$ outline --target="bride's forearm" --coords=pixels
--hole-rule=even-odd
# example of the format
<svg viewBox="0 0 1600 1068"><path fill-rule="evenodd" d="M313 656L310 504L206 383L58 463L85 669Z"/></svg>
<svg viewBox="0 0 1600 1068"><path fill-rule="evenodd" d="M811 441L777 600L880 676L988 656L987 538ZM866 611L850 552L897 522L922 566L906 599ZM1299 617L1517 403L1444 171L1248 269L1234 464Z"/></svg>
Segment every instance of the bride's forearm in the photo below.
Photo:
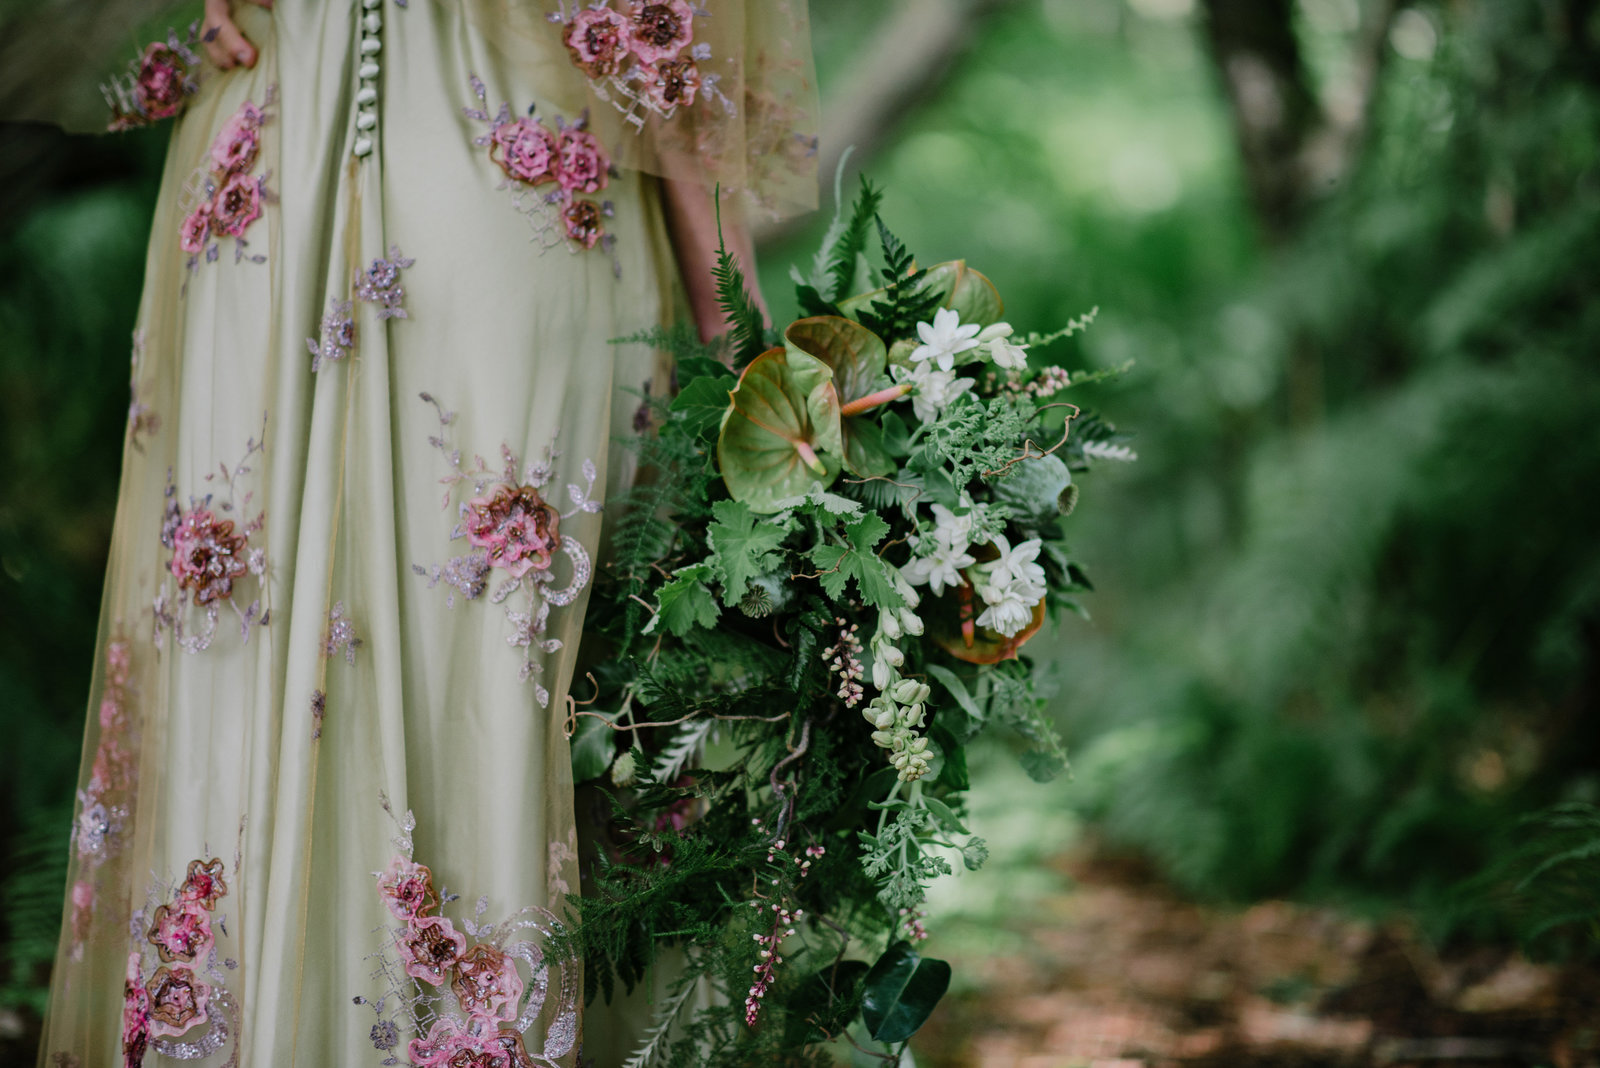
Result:
<svg viewBox="0 0 1600 1068"><path fill-rule="evenodd" d="M726 331L712 275L719 245L715 204L711 189L693 183L663 179L662 184L667 223L693 315L703 341L708 340ZM725 203L722 215L722 235L728 249L744 272L749 290L765 315L766 307L755 272L755 258L749 232L736 212Z"/></svg>

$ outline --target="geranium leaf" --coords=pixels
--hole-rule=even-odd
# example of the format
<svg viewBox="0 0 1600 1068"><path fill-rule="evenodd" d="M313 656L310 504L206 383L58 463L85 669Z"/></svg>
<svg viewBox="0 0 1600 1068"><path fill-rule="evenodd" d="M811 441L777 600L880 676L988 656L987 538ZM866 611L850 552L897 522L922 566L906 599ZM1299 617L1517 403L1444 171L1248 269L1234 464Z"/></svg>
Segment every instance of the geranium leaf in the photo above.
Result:
<svg viewBox="0 0 1600 1068"><path fill-rule="evenodd" d="M863 982L862 1016L870 1034L877 1042L894 1043L906 1040L922 1026L949 987L952 969L946 961L921 957L905 942L897 942L889 947L868 972Z"/></svg>
<svg viewBox="0 0 1600 1068"><path fill-rule="evenodd" d="M880 609L893 609L903 606L904 600L895 588L893 568L871 551L889 530L888 524L876 514L868 512L846 527L848 546L820 545L811 550L811 558L820 571L819 581L828 595L836 600L843 599L848 580L854 579L863 602Z"/></svg>
<svg viewBox="0 0 1600 1068"><path fill-rule="evenodd" d="M828 486L837 475L841 445L839 404L830 369L821 361L797 350L771 349L751 362L741 375L724 416L718 443L718 464L731 496L748 504L757 514L778 511L780 499L804 493L814 481Z"/></svg>
<svg viewBox="0 0 1600 1068"><path fill-rule="evenodd" d="M711 565L702 563L679 569L657 592L658 611L643 630L643 634L651 634L664 627L676 636L681 637L697 626L709 628L715 626L720 614L715 599L704 582L712 577Z"/></svg>
<svg viewBox="0 0 1600 1068"><path fill-rule="evenodd" d="M783 559L777 551L792 528L792 521L758 520L743 501L727 500L713 504L714 521L708 527L707 540L715 555L712 565L715 569L714 575L723 586L722 599L725 606L733 607L745 594L749 581L776 568Z"/></svg>

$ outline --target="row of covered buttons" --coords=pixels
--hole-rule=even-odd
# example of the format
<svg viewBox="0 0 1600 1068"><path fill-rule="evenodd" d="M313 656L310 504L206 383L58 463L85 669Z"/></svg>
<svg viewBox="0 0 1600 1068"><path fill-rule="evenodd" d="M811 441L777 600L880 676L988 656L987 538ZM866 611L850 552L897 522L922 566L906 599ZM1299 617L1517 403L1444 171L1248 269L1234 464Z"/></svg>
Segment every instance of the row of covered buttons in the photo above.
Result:
<svg viewBox="0 0 1600 1068"><path fill-rule="evenodd" d="M374 106L378 96L376 81L380 68L376 57L382 47L378 34L382 26L382 17L379 10L384 0L363 0L364 14L361 22L363 33L360 43L360 64L358 72L361 85L356 95L357 112L356 117L357 136L353 145L354 155L365 158L372 151L374 134L378 119Z"/></svg>

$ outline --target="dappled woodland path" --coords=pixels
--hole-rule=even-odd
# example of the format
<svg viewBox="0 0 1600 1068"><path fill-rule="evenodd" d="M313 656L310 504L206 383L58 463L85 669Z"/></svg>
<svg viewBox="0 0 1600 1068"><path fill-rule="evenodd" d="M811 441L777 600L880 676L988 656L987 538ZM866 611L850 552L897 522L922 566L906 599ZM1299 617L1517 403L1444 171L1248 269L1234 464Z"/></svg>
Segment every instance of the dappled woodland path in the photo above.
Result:
<svg viewBox="0 0 1600 1068"><path fill-rule="evenodd" d="M1080 854L1057 860L1075 888L1028 910L1027 951L984 961L957 962L980 991L951 994L918 1038L919 1063L932 1068L1246 1068L1264 1066L1425 1068L1539 1066L1589 1068L1600 1066L1600 969L1538 966L1507 950L1466 950L1440 958L1398 922L1381 925L1351 920L1330 911L1272 901L1231 913L1188 904L1132 866Z"/></svg>

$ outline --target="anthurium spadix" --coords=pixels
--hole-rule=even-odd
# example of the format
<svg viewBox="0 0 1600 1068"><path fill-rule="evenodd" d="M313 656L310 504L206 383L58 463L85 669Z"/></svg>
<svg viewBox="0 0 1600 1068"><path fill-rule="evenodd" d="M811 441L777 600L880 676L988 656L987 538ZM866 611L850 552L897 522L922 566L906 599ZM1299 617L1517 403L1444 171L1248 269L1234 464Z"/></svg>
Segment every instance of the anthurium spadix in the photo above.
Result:
<svg viewBox="0 0 1600 1068"><path fill-rule="evenodd" d="M843 455L846 466L856 474L869 477L888 475L897 467L882 445L883 432L870 412L908 393L910 384L891 384L886 376L887 348L878 336L860 324L838 316L818 316L794 321L785 331L786 348L817 358L829 367L840 406Z"/></svg>
<svg viewBox="0 0 1600 1068"><path fill-rule="evenodd" d="M718 441L718 465L731 496L758 512L777 512L781 500L805 493L815 483L830 485L838 473L842 446L840 404L829 365L799 349L773 348L747 364L735 388L729 394L729 407L724 415Z"/></svg>

